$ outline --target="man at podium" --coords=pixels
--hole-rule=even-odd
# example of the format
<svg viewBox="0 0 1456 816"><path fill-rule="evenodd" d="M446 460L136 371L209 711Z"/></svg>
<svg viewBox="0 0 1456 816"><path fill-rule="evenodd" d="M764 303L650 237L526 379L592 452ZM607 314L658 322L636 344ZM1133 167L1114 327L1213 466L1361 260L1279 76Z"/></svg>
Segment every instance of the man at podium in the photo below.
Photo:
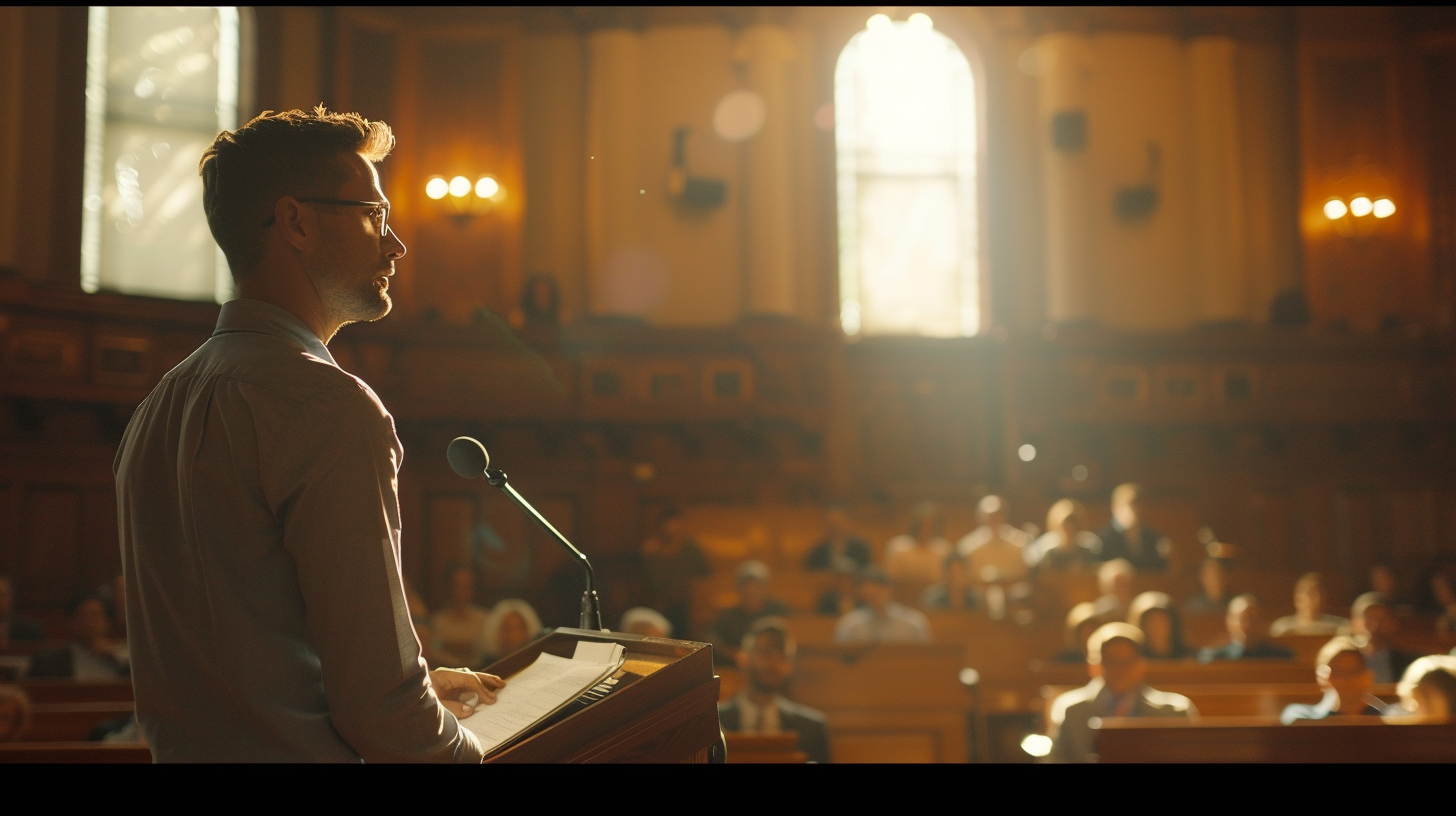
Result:
<svg viewBox="0 0 1456 816"><path fill-rule="evenodd" d="M202 158L203 202L210 229L227 258L240 297L223 305L213 337L166 376L134 413L115 461L121 544L138 724L157 761L481 761L481 745L458 721L505 684L493 676L458 670L428 671L409 616L399 564L400 532L396 479L402 451L390 415L367 384L338 368L325 345L344 324L381 319L390 310L389 279L406 248L388 226L390 206L374 170L395 144L389 126L350 114L328 113L321 106L313 112L266 113L234 132L221 133Z"/></svg>

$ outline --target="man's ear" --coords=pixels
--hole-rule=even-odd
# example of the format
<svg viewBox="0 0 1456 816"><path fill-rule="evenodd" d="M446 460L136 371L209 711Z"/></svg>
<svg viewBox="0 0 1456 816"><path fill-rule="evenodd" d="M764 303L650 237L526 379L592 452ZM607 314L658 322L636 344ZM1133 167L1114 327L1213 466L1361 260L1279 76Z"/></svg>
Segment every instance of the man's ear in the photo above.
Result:
<svg viewBox="0 0 1456 816"><path fill-rule="evenodd" d="M274 219L285 238L295 249L302 250L312 236L314 224L306 215L298 200L290 196L284 196L277 200L274 207Z"/></svg>

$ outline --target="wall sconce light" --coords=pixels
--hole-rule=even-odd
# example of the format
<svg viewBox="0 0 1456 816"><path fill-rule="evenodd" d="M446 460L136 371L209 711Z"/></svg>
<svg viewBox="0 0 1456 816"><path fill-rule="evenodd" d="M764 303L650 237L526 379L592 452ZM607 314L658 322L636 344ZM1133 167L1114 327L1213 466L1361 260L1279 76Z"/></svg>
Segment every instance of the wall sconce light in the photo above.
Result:
<svg viewBox="0 0 1456 816"><path fill-rule="evenodd" d="M467 176L457 175L449 179L439 175L428 178L425 187L426 196L431 200L440 202L440 206L450 217L463 224L475 216L489 211L505 197L505 190L495 178L489 175L479 176L473 183Z"/></svg>
<svg viewBox="0 0 1456 816"><path fill-rule="evenodd" d="M1332 222L1340 234L1348 237L1369 235L1379 221L1389 218L1396 212L1396 206L1390 198L1383 196L1373 198L1362 194L1351 198L1348 202L1338 197L1328 199L1321 210L1327 219Z"/></svg>

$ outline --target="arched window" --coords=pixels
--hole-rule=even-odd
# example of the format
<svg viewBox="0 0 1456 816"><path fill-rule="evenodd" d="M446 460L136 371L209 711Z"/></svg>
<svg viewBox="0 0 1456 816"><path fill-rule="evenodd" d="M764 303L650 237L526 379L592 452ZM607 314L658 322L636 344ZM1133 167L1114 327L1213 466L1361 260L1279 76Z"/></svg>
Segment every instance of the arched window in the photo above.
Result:
<svg viewBox="0 0 1456 816"><path fill-rule="evenodd" d="M841 324L846 334L883 335L970 336L980 331L980 258L977 204L977 128L974 80L967 59L952 40L934 29L930 17L917 13L901 23L879 14L843 48L835 71L835 112L837 157Z"/></svg>
<svg viewBox="0 0 1456 816"><path fill-rule="evenodd" d="M236 128L238 112L240 24L238 8L91 7L89 12L81 265L82 288L90 293L101 290L193 300L228 300L233 285L227 264L209 232L202 207L198 161L219 130Z"/></svg>

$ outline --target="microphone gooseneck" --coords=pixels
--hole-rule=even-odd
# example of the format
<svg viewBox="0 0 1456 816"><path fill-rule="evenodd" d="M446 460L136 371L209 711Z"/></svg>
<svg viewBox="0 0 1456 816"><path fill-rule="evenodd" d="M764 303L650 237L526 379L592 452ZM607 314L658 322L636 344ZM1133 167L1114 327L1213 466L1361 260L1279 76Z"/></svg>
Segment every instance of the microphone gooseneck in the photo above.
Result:
<svg viewBox="0 0 1456 816"><path fill-rule="evenodd" d="M490 458L483 444L474 438L462 436L451 441L447 447L447 460L455 474L468 479L485 478L488 484L498 488L512 498L528 516L575 557L583 568L586 585L581 602L579 626L583 629L602 631L600 603L595 587L593 569L587 557L568 540L508 483L507 475L501 470L489 468Z"/></svg>

